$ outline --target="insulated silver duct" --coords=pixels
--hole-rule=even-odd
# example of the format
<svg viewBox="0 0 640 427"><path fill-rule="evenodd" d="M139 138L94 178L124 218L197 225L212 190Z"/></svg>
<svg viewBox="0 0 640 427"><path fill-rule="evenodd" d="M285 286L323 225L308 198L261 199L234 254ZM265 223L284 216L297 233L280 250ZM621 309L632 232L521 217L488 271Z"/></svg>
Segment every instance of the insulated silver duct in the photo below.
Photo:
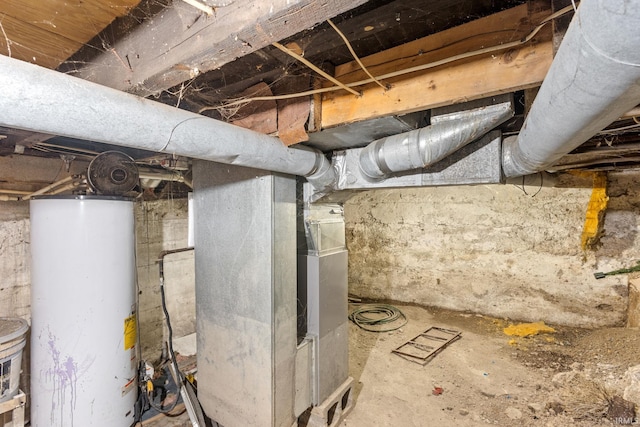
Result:
<svg viewBox="0 0 640 427"><path fill-rule="evenodd" d="M426 167L439 161L485 134L514 115L512 102L504 102L496 104L452 113L432 118L432 124L427 127L380 139L373 142L363 149L360 155L360 170L364 176L373 181L383 179L396 172L402 172Z"/></svg>
<svg viewBox="0 0 640 427"><path fill-rule="evenodd" d="M154 151L174 154L222 163L243 166L306 177L319 192L332 188L335 182L335 173L330 163L320 151L307 148L294 149L288 148L276 138L142 98L38 66L0 55L0 85L2 92L0 99L0 126L20 129Z"/></svg>
<svg viewBox="0 0 640 427"><path fill-rule="evenodd" d="M640 102L640 0L582 0L556 56L527 117L519 136L506 139L503 146L503 170L507 177L526 175L543 170L580 145L628 111Z"/></svg>

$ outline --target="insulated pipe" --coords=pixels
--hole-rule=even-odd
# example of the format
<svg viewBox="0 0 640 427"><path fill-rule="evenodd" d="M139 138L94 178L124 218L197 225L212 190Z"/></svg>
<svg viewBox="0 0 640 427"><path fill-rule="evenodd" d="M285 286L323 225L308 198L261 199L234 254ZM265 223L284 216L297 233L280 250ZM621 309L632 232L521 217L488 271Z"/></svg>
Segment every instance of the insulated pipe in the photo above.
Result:
<svg viewBox="0 0 640 427"><path fill-rule="evenodd" d="M52 190L53 189L61 186L72 181L74 177L73 176L69 176L44 187L34 192L24 196L21 200L28 200L36 196L44 194Z"/></svg>
<svg viewBox="0 0 640 427"><path fill-rule="evenodd" d="M48 192L48 195L55 195L60 194L69 190L71 190L78 187L82 184L84 184L81 182L73 182L59 188L57 188Z"/></svg>
<svg viewBox="0 0 640 427"><path fill-rule="evenodd" d="M189 180L185 179L181 173L169 170L160 170L148 167L138 166L138 175L140 179L156 180L161 181L163 180L176 182L183 183L191 188L193 188L192 184Z"/></svg>
<svg viewBox="0 0 640 427"><path fill-rule="evenodd" d="M32 131L185 156L222 163L250 167L288 174L304 176L319 191L331 188L335 182L335 172L330 163L320 151L308 148L292 149L285 146L279 139L193 113L178 109L12 58L0 55L0 85L2 92L0 99L0 126Z"/></svg>
<svg viewBox="0 0 640 427"><path fill-rule="evenodd" d="M640 0L583 0L566 33L555 58L518 136L505 139L503 146L503 169L507 178L534 173L545 169L640 103Z"/></svg>
<svg viewBox="0 0 640 427"><path fill-rule="evenodd" d="M364 177L372 181L383 179L394 173L426 167L439 161L485 134L513 116L514 112L511 101L457 112L434 118L433 124L427 127L400 134L387 137L374 141L362 150L360 157L360 169Z"/></svg>

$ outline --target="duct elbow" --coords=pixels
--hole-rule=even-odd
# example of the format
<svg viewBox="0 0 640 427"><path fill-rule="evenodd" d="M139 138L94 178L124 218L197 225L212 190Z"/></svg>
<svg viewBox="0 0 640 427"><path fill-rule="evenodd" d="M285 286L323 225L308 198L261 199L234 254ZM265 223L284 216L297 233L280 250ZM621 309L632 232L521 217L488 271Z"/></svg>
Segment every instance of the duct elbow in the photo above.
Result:
<svg viewBox="0 0 640 427"><path fill-rule="evenodd" d="M371 143L363 149L360 155L359 168L363 177L372 182L379 181L386 178L391 172L386 165L384 157L381 153L386 139L381 139Z"/></svg>
<svg viewBox="0 0 640 427"><path fill-rule="evenodd" d="M331 162L326 158L322 152L318 151L316 153L316 163L314 168L305 176L308 182L314 187L316 191L324 193L332 191L336 187L337 177L336 172Z"/></svg>
<svg viewBox="0 0 640 427"><path fill-rule="evenodd" d="M505 138L502 147L502 164L503 174L508 178L517 177L537 173L542 165L535 165L531 163L523 153L518 143L518 135Z"/></svg>

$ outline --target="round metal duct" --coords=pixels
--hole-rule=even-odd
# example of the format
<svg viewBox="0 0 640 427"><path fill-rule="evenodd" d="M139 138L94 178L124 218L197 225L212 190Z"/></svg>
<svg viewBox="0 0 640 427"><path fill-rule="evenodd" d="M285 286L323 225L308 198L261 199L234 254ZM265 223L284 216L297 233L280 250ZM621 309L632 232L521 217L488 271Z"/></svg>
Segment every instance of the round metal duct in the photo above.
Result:
<svg viewBox="0 0 640 427"><path fill-rule="evenodd" d="M89 165L87 173L89 185L98 193L105 195L122 195L132 190L138 184L139 178L138 169L133 159L124 153L116 151L108 151L100 154L93 159Z"/></svg>

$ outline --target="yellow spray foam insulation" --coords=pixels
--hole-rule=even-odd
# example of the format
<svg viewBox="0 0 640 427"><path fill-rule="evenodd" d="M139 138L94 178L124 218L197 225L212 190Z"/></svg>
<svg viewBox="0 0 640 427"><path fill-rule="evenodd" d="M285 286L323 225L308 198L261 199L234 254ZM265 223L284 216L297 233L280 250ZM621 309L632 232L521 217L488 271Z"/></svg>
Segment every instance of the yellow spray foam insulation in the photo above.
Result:
<svg viewBox="0 0 640 427"><path fill-rule="evenodd" d="M581 245L583 250L590 249L598 242L602 229L604 217L609 199L607 195L607 175L601 172L593 173L593 187L591 196L586 213L585 221L581 238Z"/></svg>
<svg viewBox="0 0 640 427"><path fill-rule="evenodd" d="M528 323L524 323L515 325L511 325L503 329L503 331L506 335L511 336L524 337L536 335L540 333L552 333L556 332L554 328L547 326L544 322L540 322Z"/></svg>

